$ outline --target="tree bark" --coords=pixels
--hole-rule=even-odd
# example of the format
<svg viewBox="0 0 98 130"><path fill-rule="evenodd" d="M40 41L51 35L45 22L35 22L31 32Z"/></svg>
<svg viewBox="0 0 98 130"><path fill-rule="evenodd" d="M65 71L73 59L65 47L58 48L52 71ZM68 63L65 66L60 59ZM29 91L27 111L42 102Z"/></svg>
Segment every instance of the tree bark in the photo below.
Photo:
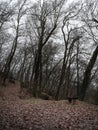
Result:
<svg viewBox="0 0 98 130"><path fill-rule="evenodd" d="M39 76L40 72L40 66L42 58L42 53L41 55L42 51L42 46L39 46L38 51L35 58L37 58L35 60L34 67L35 65L34 72L34 77L33 90L33 94L36 98L37 97L38 85Z"/></svg>
<svg viewBox="0 0 98 130"><path fill-rule="evenodd" d="M13 59L13 57L15 53L17 47L18 33L17 31L17 36L16 36L14 41L13 44L12 48L7 60L3 73L4 73L3 78L3 85L5 85L6 80L8 76L10 70L10 66Z"/></svg>
<svg viewBox="0 0 98 130"><path fill-rule="evenodd" d="M84 74L84 78L81 86L80 99L83 101L85 97L87 89L88 89L91 78L91 72L92 70L98 55L98 46L97 46L94 51L92 56L87 66L86 70Z"/></svg>

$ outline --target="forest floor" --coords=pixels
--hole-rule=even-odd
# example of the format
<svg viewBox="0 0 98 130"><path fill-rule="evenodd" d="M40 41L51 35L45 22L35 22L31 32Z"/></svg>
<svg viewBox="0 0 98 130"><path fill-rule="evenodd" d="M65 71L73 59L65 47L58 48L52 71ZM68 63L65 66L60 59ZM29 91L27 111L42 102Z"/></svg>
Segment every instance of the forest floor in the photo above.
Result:
<svg viewBox="0 0 98 130"><path fill-rule="evenodd" d="M35 98L28 99L24 99L24 100L19 98L19 95L20 89L18 81L15 85L13 84L9 84L8 86L4 87L1 86L0 89L0 130L98 130L98 106L93 105L85 103L86 102L77 101L75 105L70 104L65 100L57 101L49 100L33 99Z"/></svg>

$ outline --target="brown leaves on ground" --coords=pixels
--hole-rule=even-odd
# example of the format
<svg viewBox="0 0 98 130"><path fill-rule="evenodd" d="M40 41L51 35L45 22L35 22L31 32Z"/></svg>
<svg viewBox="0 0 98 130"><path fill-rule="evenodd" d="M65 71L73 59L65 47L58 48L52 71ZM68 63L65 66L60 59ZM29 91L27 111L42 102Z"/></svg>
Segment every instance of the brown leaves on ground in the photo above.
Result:
<svg viewBox="0 0 98 130"><path fill-rule="evenodd" d="M66 102L68 101L52 101L34 100L19 100L17 101L0 101L0 130L98 130L98 107L88 104L81 102L77 102L79 103L75 105L71 105Z"/></svg>
<svg viewBox="0 0 98 130"><path fill-rule="evenodd" d="M19 82L14 83L16 84L9 84L5 87L0 86L0 130L98 130L98 107L93 105L88 104L83 102L79 102L74 105L68 104L68 102L63 100L61 101L47 101L39 99L36 99L32 98L28 100L22 100L21 101L20 96L29 98L29 96L25 91L21 90Z"/></svg>

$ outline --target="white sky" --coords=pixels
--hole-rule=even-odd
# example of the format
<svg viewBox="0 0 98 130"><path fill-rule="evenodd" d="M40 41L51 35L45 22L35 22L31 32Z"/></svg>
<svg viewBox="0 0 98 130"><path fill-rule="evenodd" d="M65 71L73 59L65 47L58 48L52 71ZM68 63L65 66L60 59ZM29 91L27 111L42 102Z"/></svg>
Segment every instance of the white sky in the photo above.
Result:
<svg viewBox="0 0 98 130"><path fill-rule="evenodd" d="M43 3L43 0L41 0L41 7Z"/></svg>
<svg viewBox="0 0 98 130"><path fill-rule="evenodd" d="M78 0L68 0L68 3L80 1ZM44 1L49 1L47 0L40 0L41 1L41 5L42 5ZM33 2L37 2L38 0L30 0ZM0 2L3 1L10 1L8 0L0 0ZM18 0L13 0L16 1Z"/></svg>

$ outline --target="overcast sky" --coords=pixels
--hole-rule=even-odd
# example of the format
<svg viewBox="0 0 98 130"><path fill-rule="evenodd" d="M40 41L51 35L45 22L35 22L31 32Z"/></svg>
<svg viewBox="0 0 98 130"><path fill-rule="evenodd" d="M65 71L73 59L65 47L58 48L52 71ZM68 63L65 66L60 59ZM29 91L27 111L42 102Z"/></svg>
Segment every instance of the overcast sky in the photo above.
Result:
<svg viewBox="0 0 98 130"><path fill-rule="evenodd" d="M67 0L68 2L67 1L68 4L72 2L76 2L80 0ZM44 1L49 1L47 0L40 0L41 1L41 5L42 5ZM30 1L35 2L39 1L39 0L32 0ZM0 2L3 1L10 1L8 0L0 0ZM18 0L13 0L16 1Z"/></svg>

